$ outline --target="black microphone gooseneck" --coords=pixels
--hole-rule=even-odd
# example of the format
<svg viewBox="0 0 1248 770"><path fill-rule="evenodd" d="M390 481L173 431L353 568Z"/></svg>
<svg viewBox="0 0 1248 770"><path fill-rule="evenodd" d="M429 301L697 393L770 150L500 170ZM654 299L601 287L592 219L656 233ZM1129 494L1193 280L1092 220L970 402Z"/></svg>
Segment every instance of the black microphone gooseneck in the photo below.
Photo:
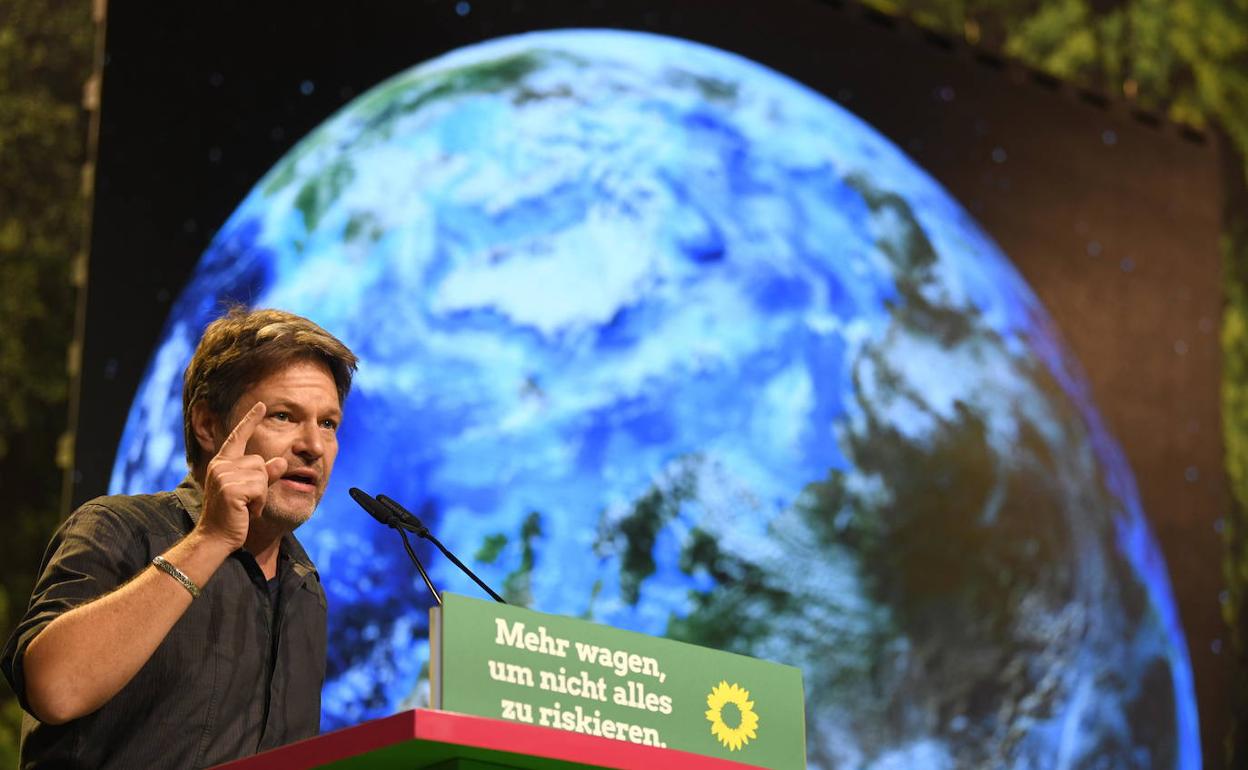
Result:
<svg viewBox="0 0 1248 770"><path fill-rule="evenodd" d="M375 519L384 525L397 531L400 535L407 553L438 605L442 605L442 599L412 547L406 531L408 527L397 514L388 507L383 505L360 489L352 487L348 491L353 500Z"/></svg>
<svg viewBox="0 0 1248 770"><path fill-rule="evenodd" d="M399 520L400 526L411 531L434 544L444 555L497 602L507 604L505 600L491 588L439 541L417 517L394 500L383 494L377 496L376 500L394 516Z"/></svg>

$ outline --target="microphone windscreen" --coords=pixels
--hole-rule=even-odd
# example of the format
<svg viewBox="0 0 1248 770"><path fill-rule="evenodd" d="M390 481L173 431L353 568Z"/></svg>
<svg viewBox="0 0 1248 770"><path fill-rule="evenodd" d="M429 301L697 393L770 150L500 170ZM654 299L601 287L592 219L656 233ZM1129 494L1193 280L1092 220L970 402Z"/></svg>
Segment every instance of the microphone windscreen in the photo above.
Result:
<svg viewBox="0 0 1248 770"><path fill-rule="evenodd" d="M380 523L387 526L393 526L393 515L387 509L366 493L358 488L352 487L348 489L349 494L356 503Z"/></svg>

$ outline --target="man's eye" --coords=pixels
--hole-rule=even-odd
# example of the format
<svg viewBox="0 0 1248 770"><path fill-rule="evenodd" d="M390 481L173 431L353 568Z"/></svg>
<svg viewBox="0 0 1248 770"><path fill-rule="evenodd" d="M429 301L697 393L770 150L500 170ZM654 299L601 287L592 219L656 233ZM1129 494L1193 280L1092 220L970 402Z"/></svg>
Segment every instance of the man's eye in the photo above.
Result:
<svg viewBox="0 0 1248 770"><path fill-rule="evenodd" d="M283 411L279 411L271 413L271 418L282 421L289 421L291 418L289 412Z"/></svg>
<svg viewBox="0 0 1248 770"><path fill-rule="evenodd" d="M321 421L321 427L329 430L336 431L338 427L338 423L334 420L330 419L326 419Z"/></svg>

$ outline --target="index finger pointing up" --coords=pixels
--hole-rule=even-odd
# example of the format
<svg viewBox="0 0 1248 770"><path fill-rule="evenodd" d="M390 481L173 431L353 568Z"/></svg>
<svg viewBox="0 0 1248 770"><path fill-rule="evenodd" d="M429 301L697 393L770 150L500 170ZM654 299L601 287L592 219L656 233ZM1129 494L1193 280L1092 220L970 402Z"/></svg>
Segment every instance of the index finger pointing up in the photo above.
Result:
<svg viewBox="0 0 1248 770"><path fill-rule="evenodd" d="M266 413L266 405L262 402L257 402L242 418L227 437L219 449L217 456L231 458L240 458L244 456L246 446L254 431L256 426Z"/></svg>

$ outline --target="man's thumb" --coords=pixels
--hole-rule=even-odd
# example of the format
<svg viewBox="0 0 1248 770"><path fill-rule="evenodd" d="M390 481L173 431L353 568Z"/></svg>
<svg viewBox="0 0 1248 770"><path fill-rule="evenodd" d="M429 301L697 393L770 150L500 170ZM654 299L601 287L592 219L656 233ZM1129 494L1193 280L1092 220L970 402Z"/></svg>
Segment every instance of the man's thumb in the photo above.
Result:
<svg viewBox="0 0 1248 770"><path fill-rule="evenodd" d="M288 467L288 463L286 459L281 457L276 457L269 460L265 463L265 467L268 474L268 479L270 484L281 478L286 472Z"/></svg>

